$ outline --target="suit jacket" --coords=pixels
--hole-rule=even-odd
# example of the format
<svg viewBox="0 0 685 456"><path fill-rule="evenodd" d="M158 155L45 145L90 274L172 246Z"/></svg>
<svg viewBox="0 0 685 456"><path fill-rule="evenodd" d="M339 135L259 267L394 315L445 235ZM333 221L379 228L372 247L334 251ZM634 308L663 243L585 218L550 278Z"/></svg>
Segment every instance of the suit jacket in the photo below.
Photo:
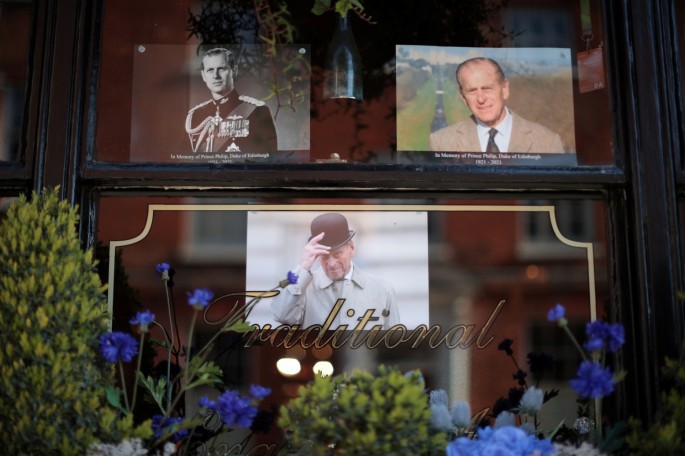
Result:
<svg viewBox="0 0 685 456"><path fill-rule="evenodd" d="M519 153L565 153L560 135L541 125L527 120L510 111L512 118L512 130L508 152ZM477 132L477 125L474 115L470 118L445 127L431 134L429 142L432 151L473 152L482 152Z"/></svg>
<svg viewBox="0 0 685 456"><path fill-rule="evenodd" d="M229 147L234 144L236 151L252 153L273 153L277 151L277 134L269 107L262 102L251 97L241 96L235 89L226 97L219 102L211 99L189 110L186 120L186 130L189 135L192 150L199 153L230 152ZM217 115L221 121L211 122ZM227 131L222 134L222 129Z"/></svg>

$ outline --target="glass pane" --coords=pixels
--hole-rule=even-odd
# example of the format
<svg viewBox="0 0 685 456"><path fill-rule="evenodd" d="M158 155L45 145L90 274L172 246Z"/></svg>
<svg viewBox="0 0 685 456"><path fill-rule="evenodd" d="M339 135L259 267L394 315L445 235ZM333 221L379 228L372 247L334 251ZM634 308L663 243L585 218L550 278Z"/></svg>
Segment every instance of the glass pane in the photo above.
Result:
<svg viewBox="0 0 685 456"><path fill-rule="evenodd" d="M527 354L545 352L557 360L539 385L546 390L557 388L561 391L538 416L544 429L551 430L563 419L572 424L576 417L576 395L568 386L581 358L561 329L546 319L547 311L559 302L566 306L568 323L581 341L585 322L603 316L608 299L604 207L600 202L576 200L543 201L355 200L279 201L278 205L258 200L120 197L107 197L100 200L99 231L103 269L108 269L115 328L130 331L129 319L136 310L151 309L162 326L177 321L175 361L182 362L193 310L187 303L187 293L201 287L214 292L214 303L199 315L191 343L195 351L211 338L228 318L250 306L247 321L254 325L251 333L223 333L211 355L223 371L225 385L245 392L250 384L266 385L274 391L262 405L278 407L296 396L299 387L314 379L314 366L323 362L337 374L358 368L375 371L380 363L406 370L421 369L428 389L443 388L452 400L467 400L475 412L494 413L496 401L518 385L512 378L519 368L528 371ZM167 307L164 284L154 266L167 261L173 269L171 312ZM305 246L320 242L335 249L304 266ZM309 300L317 305L304 304L304 317L286 304L299 285ZM274 427L269 433L248 444L282 444L282 432ZM194 410L200 395L214 394L210 388L186 396L187 410ZM506 339L512 339L512 360L497 346ZM281 284L289 271L299 272L296 285ZM363 280L368 301L354 291ZM280 293L256 299L257 294L274 290ZM329 288L315 289L327 276ZM286 359L295 366L293 372L282 366ZM154 360L163 368L165 355ZM313 241L320 229L325 235Z"/></svg>
<svg viewBox="0 0 685 456"><path fill-rule="evenodd" d="M31 1L0 1L0 161L15 161L19 159L19 155L21 120L24 104L27 79L27 61L32 5Z"/></svg>
<svg viewBox="0 0 685 456"><path fill-rule="evenodd" d="M286 1L289 14L279 13L269 18L288 24L274 29L262 9L256 15L253 2L184 1L163 10L126 0L104 2L102 67L99 78L95 159L99 161L173 163L251 163L270 162L478 164L493 166L544 165L580 166L614 164L605 44L600 2L573 2L540 7L540 2L436 2L369 3L363 13L349 12L346 20L331 10L314 15L308 2ZM507 80L506 94L500 89L496 103L485 103L499 114L489 121L461 92L454 74L458 64L473 56L491 57L499 63ZM237 93L252 97L255 112L270 113L277 138L275 148L262 144L270 137L254 118L222 108L222 100L234 100ZM228 48L237 60L226 65L231 75L210 81L211 64L203 70L208 48ZM468 143L447 135L440 144L429 141L431 134L460 120L468 122ZM497 151L486 157L487 130L477 129L470 112L487 125L501 121ZM259 37L274 37L275 48ZM248 144L246 139L258 138L261 145ZM221 64L230 59L215 55ZM529 140L520 143L522 131ZM255 44L266 50L255 53ZM421 19L412 13L421 9Z"/></svg>

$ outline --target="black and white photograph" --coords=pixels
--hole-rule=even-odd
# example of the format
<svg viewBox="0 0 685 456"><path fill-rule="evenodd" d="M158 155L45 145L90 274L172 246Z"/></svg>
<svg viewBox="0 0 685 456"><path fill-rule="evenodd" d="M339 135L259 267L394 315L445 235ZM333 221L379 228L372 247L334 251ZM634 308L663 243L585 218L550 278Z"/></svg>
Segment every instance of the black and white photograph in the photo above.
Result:
<svg viewBox="0 0 685 456"><path fill-rule="evenodd" d="M309 51L306 46L286 46L271 48L264 45L208 45L198 46L138 45L134 52L134 69L131 123L131 162L211 163L215 164L234 163L306 161L309 156L309 102L310 96Z"/></svg>

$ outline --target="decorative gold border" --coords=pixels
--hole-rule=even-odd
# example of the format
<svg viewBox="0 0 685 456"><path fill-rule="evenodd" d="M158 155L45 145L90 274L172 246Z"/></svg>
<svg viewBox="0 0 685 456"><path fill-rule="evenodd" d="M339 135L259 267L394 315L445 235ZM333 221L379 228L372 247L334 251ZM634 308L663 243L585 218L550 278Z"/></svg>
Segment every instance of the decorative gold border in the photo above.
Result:
<svg viewBox="0 0 685 456"><path fill-rule="evenodd" d="M339 211L415 211L438 212L548 212L552 229L559 241L571 247L586 249L586 254L588 265L589 299L590 304L591 322L597 319L596 301L596 291L593 244L589 242L580 242L569 239L561 234L556 219L555 206L549 206L461 205L316 205L301 204L297 205L259 205L239 204L235 205L225 204L218 205L184 204L150 204L148 208L148 214L145 226L139 235L131 239L110 242L109 257L108 283L113 285L116 248L136 244L145 238L151 229L155 211L324 211L334 210ZM108 286L108 309L111 316L113 311L113 286Z"/></svg>

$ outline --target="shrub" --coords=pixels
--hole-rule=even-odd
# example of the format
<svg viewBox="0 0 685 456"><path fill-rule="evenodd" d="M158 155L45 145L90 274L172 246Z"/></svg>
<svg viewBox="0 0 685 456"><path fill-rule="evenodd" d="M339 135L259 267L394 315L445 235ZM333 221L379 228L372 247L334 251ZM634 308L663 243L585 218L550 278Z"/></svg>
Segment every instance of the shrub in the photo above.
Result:
<svg viewBox="0 0 685 456"><path fill-rule="evenodd" d="M362 454L375 455L387 454L400 455L417 455L444 454L447 441L444 434L430 431L430 412L422 378L417 371L405 375L394 368L380 366L377 375L362 371L330 377L319 377L299 391L299 396L282 408L278 424L286 430L289 442L297 454L306 455L358 455Z"/></svg>
<svg viewBox="0 0 685 456"><path fill-rule="evenodd" d="M127 434L132 426L131 420L115 422L113 412L105 407L105 389L110 377L110 368L97 358L97 336L108 329L105 289L96 273L92 252L82 250L75 227L78 217L76 210L64 201L59 201L57 189L43 191L41 195L34 193L31 202L24 195L12 204L0 228L0 351L0 440L5 454L85 454L90 442L101 439L103 433Z"/></svg>

